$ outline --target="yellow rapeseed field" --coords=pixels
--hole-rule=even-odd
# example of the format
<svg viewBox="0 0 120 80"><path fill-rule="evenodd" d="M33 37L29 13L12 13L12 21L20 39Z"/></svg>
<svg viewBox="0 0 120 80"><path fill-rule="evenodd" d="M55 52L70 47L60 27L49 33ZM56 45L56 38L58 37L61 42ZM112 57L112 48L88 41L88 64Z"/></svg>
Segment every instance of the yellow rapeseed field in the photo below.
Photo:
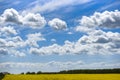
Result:
<svg viewBox="0 0 120 80"><path fill-rule="evenodd" d="M7 75L2 79L5 80L120 80L120 74L42 74L38 75Z"/></svg>

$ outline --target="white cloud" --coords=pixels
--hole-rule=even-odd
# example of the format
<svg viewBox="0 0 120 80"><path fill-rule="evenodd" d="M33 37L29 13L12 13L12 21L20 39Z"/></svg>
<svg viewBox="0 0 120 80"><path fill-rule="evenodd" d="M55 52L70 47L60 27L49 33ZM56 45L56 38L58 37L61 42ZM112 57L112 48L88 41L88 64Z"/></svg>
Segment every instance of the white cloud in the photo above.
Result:
<svg viewBox="0 0 120 80"><path fill-rule="evenodd" d="M84 15L80 21L81 26L87 27L90 28L96 27L107 28L120 28L120 22L119 24L120 20L120 11L116 10L114 11L105 11L101 13L97 12L96 12L91 16L89 17L85 16Z"/></svg>
<svg viewBox="0 0 120 80"><path fill-rule="evenodd" d="M15 36L13 37L7 37L3 39L4 41L3 46L4 44L4 48L13 48L11 49L18 48L22 48L23 46L23 49L26 45L26 41L25 40L21 40L23 39L19 36Z"/></svg>
<svg viewBox="0 0 120 80"><path fill-rule="evenodd" d="M19 14L15 9L11 8L12 9L6 9L2 15L1 15L5 23L6 22L10 22L18 24L22 24L21 16Z"/></svg>
<svg viewBox="0 0 120 80"><path fill-rule="evenodd" d="M19 36L12 37L8 39L6 39L6 41L4 38L3 40L5 40L5 41L4 45L5 43L5 47L11 47L18 48L31 47L39 47L39 44L37 42L41 41L45 41L46 40L42 35L41 33L32 33L34 34L30 34L26 35L27 39L25 40L24 40ZM1 42L2 40L1 38Z"/></svg>
<svg viewBox="0 0 120 80"><path fill-rule="evenodd" d="M46 22L47 21L43 18L45 17L43 17L39 14L28 13L28 14L24 16L23 20L23 24L26 25L30 26L34 28L43 28L45 26Z"/></svg>
<svg viewBox="0 0 120 80"><path fill-rule="evenodd" d="M89 17L85 16L84 15L80 21L80 26L78 26L76 27L76 31L85 32L86 35L85 35L78 40L79 44L83 44L78 46L78 52L81 50L83 53L94 54L104 54L102 55L109 54L119 54L120 52L120 33L118 32L105 32L101 30L96 30L97 27L104 28L120 28L120 11L114 10L116 11L106 11L102 13L96 12L91 16ZM79 46L82 46L81 49Z"/></svg>
<svg viewBox="0 0 120 80"><path fill-rule="evenodd" d="M14 36L16 37L12 37L12 40L15 42L22 42L23 41L21 37L19 36Z"/></svg>
<svg viewBox="0 0 120 80"><path fill-rule="evenodd" d="M0 72L6 71L6 69L8 73L9 71L15 73L16 70L19 70L17 71L21 73L23 69L23 72L32 71L36 72L34 71L38 72L36 71L46 71L44 72L49 71L53 71L51 72L56 71L64 70L68 69L75 68L84 64L84 62L80 61L73 62L67 61L69 62L63 62L52 61L43 63L38 62L40 63L25 62L8 62L0 63L0 68L1 68Z"/></svg>
<svg viewBox="0 0 120 80"><path fill-rule="evenodd" d="M111 54L119 54L120 52L120 33L106 32L99 30L95 30L97 31L92 32L87 35L82 36L79 40L75 42L65 41L64 45L62 45L54 44L49 46L38 48L32 48L30 49L30 53L34 54L45 55L57 54L61 55L68 54L83 54L81 53L92 55L100 54L104 55Z"/></svg>
<svg viewBox="0 0 120 80"><path fill-rule="evenodd" d="M12 36L8 36L4 35L3 37L3 34L10 34L8 35L13 34L17 34L14 28L12 27L2 27L0 31L0 33L2 37L0 39L0 47L1 51L0 49L0 54L8 54L12 56L23 57L24 57L26 52L27 52L27 48L32 47L39 47L39 44L37 42L42 41L46 40L45 39L42 35L41 33L37 33L29 34L26 36L27 38L23 40L20 36L16 35Z"/></svg>
<svg viewBox="0 0 120 80"><path fill-rule="evenodd" d="M56 44L53 44L53 45L45 47L39 48L41 49L37 48L30 48L30 53L33 54L48 55L54 54L58 54L62 51L59 50L60 46ZM60 51L60 52L59 53L59 51Z"/></svg>
<svg viewBox="0 0 120 80"><path fill-rule="evenodd" d="M6 41L4 39L0 38L0 47L3 47L5 45Z"/></svg>
<svg viewBox="0 0 120 80"><path fill-rule="evenodd" d="M64 0L59 0L61 1L55 0L47 0L46 2L39 0L41 1L35 1L30 4L29 3L29 8L31 5L32 8L28 9L28 11L35 12L48 12L56 10L63 7L76 5L81 4L87 3L93 0L66 0L68 1ZM42 3L42 4L41 5L41 3ZM33 7L33 6L34 6L35 7Z"/></svg>
<svg viewBox="0 0 120 80"><path fill-rule="evenodd" d="M8 35L12 35L10 34L16 35L17 33L15 29L13 28L15 27L9 26L7 27L1 27L0 30L0 34L3 35L7 36Z"/></svg>
<svg viewBox="0 0 120 80"><path fill-rule="evenodd" d="M25 53L17 50L10 50L11 52L12 54L13 52L12 56L23 57L27 56L26 55Z"/></svg>
<svg viewBox="0 0 120 80"><path fill-rule="evenodd" d="M8 53L8 50L3 48L0 48L0 54L5 55L9 54Z"/></svg>
<svg viewBox="0 0 120 80"><path fill-rule="evenodd" d="M81 61L77 61L73 62L69 61L65 62L52 61L44 63L40 63L24 62L6 62L0 63L0 68L1 68L0 72L4 72L5 71L9 72L16 73L17 70L17 73L25 72L30 71L35 71L33 72L41 71L46 72L50 71L48 72L59 71L64 70L79 69L102 69L107 68L105 69L110 68L118 68L120 67L120 63L112 63L98 62L88 63L90 64Z"/></svg>
<svg viewBox="0 0 120 80"><path fill-rule="evenodd" d="M49 26L51 26L53 29L58 30L63 30L67 28L67 26L66 22L57 18L54 18L54 19L48 22Z"/></svg>
<svg viewBox="0 0 120 80"><path fill-rule="evenodd" d="M45 41L46 40L42 35L41 33L35 33L33 34L28 34L27 37L28 39L26 41L27 44L35 47L39 47L40 46L36 43L39 41Z"/></svg>
<svg viewBox="0 0 120 80"><path fill-rule="evenodd" d="M75 29L75 31L80 32L89 33L90 32L94 32L92 31L97 30L93 27L94 28L90 28L83 26L76 26Z"/></svg>
<svg viewBox="0 0 120 80"><path fill-rule="evenodd" d="M2 18L0 15L0 24L3 24L4 22L3 16Z"/></svg>
<svg viewBox="0 0 120 80"><path fill-rule="evenodd" d="M17 43L12 42L14 41L11 41L3 43L0 47L0 54L14 56L19 57L23 57L27 55L23 52L25 50L21 51L23 50L16 50L21 47L18 47L22 45L22 44L17 45L19 44ZM1 45L1 41L0 43Z"/></svg>
<svg viewBox="0 0 120 80"><path fill-rule="evenodd" d="M104 54L102 55L109 54L119 54L120 52L120 33L106 32L105 32L101 30L97 30L94 28L90 28L92 27L96 27L96 26L113 28L119 27L119 21L120 19L118 19L120 16L120 12L118 11L112 11L110 12L106 11L102 13L95 12L93 16L88 17L84 16L81 20L81 26L77 27L76 30L78 31L82 31L86 32L88 31L87 35L82 36L79 40L75 42L65 41L64 45L62 45L54 44L49 46L45 46L39 47L40 44L37 43L40 41L44 41L45 39L42 35L41 33L37 33L29 34L26 36L27 38L28 39L24 40L19 36L16 36L18 34L16 30L12 26L4 27L0 27L0 36L5 35L4 37L5 38L0 38L0 44L1 52L4 52L4 54L6 49L8 52L9 53L14 53L13 48L15 51L15 56L21 53L20 55L24 56L24 51L27 51L26 48L27 47L30 53L33 54L48 55L57 54L61 55L66 54L80 54L82 53L94 55L95 54ZM45 26L46 21L44 19L40 14L36 14L30 13L24 15L20 15L16 10L12 9L8 9L4 11L4 12L0 17L1 22L5 22L4 23L8 22L16 24L27 25L33 27L41 27ZM67 28L67 26L66 22L57 18L55 18L47 23L53 28L57 30L63 30ZM6 35L10 35L13 34L14 36L7 36ZM55 41L53 38L51 41ZM17 51L20 49L22 51ZM71 34L70 32L69 34ZM108 23L110 24L107 24Z"/></svg>
<svg viewBox="0 0 120 80"><path fill-rule="evenodd" d="M45 26L46 22L47 21L43 18L45 17L43 17L39 14L38 13L34 14L35 13L30 13L24 14L24 15L19 13L19 12L12 8L8 9L6 9L0 17L0 24L3 25L8 24L6 23L13 24L18 24L24 26L28 26L32 28L43 28Z"/></svg>

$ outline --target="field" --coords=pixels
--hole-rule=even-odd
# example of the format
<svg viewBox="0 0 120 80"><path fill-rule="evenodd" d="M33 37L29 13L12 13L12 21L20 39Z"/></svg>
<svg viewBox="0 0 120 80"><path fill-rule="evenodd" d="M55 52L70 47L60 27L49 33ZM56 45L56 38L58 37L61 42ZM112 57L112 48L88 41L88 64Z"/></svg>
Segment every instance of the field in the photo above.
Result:
<svg viewBox="0 0 120 80"><path fill-rule="evenodd" d="M7 75L2 79L5 80L119 80L120 78L120 74L41 74L39 75Z"/></svg>

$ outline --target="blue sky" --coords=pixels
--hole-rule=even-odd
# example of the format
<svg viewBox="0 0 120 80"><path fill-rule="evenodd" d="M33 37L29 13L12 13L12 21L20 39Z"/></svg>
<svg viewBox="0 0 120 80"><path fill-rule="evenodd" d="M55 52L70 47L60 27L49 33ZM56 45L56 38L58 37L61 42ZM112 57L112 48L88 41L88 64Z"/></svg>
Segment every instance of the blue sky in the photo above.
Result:
<svg viewBox="0 0 120 80"><path fill-rule="evenodd" d="M3 1L5 0L0 0L0 69L0 73L5 71L13 73L18 73L30 71L56 71L72 69L76 69L111 68L120 68L120 22L120 1L118 0L108 0L110 1L104 0L62 0L61 1L55 0L11 0Z"/></svg>

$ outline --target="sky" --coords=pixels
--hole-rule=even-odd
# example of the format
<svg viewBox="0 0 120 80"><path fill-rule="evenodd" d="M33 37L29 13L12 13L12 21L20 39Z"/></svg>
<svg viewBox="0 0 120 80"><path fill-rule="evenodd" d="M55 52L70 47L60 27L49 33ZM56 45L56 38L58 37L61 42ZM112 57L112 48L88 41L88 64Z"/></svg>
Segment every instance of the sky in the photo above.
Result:
<svg viewBox="0 0 120 80"><path fill-rule="evenodd" d="M80 69L101 69L116 68L120 68L120 5L120 0L64 0L0 0L0 72L8 72L17 74L18 73L31 71L32 72L42 71L43 72L55 72L63 70Z"/></svg>

